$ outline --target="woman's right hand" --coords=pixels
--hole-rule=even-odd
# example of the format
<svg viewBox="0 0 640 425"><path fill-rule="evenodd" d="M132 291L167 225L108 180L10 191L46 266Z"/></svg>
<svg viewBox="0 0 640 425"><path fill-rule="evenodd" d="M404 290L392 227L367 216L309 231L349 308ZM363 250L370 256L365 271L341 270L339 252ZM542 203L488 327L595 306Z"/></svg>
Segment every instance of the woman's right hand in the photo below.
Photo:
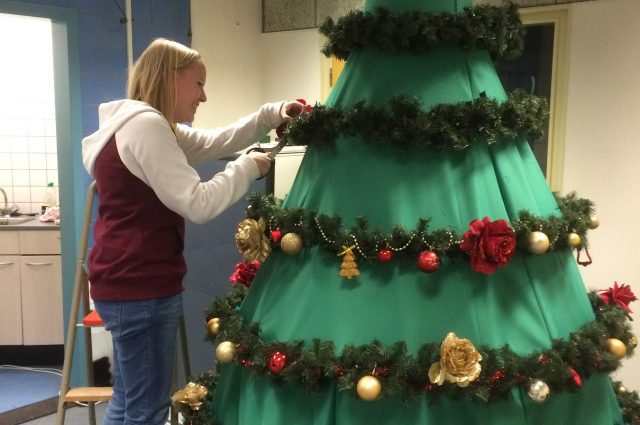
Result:
<svg viewBox="0 0 640 425"><path fill-rule="evenodd" d="M259 169L260 177L264 177L270 171L272 164L272 160L269 158L267 153L255 151L252 151L247 155L254 160Z"/></svg>

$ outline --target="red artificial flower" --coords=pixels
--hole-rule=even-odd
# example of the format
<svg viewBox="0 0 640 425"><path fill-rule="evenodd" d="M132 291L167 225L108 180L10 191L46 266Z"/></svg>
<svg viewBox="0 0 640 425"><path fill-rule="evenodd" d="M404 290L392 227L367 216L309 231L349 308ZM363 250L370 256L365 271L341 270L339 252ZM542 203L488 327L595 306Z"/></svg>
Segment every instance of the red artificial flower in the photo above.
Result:
<svg viewBox="0 0 640 425"><path fill-rule="evenodd" d="M600 290L601 294L600 295L601 299L607 304L614 305L614 304L619 306L626 310L627 312L632 313L632 312L628 305L631 302L637 300L637 298L631 289L629 285L623 284L618 286L617 280L612 288L604 290Z"/></svg>
<svg viewBox="0 0 640 425"><path fill-rule="evenodd" d="M259 260L255 260L250 262L245 262L236 264L234 273L230 277L230 282L234 284L238 284L250 287L251 284L261 264Z"/></svg>
<svg viewBox="0 0 640 425"><path fill-rule="evenodd" d="M509 262L515 251L516 240L514 231L510 227L506 220L497 220L492 222L487 216L481 220L476 219L471 222L469 226L469 230L464 234L463 241L458 247L471 256L471 266L474 271L480 272L486 274L490 274L499 268L503 267Z"/></svg>
<svg viewBox="0 0 640 425"><path fill-rule="evenodd" d="M296 99L298 102L304 105L305 105L305 112L310 113L312 109L311 105L308 105L305 100L306 99Z"/></svg>

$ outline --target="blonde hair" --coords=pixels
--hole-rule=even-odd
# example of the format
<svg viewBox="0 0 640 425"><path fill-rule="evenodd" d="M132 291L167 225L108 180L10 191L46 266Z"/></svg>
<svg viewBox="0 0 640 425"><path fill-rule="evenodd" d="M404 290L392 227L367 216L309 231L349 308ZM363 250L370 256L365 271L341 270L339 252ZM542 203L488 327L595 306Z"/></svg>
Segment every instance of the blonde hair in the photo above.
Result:
<svg viewBox="0 0 640 425"><path fill-rule="evenodd" d="M157 38L148 46L137 60L129 77L127 91L127 98L145 102L161 112L167 121L173 126L175 125L174 116L176 97L176 75L178 71L196 61L201 59L200 54L196 51L176 42L161 38Z"/></svg>

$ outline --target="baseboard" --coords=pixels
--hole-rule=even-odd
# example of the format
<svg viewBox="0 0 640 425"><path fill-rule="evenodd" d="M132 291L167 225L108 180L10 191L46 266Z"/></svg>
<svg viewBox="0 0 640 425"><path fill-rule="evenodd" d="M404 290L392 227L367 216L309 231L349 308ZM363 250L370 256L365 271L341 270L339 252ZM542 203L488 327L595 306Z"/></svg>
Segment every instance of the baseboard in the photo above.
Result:
<svg viewBox="0 0 640 425"><path fill-rule="evenodd" d="M9 364L19 366L43 366L62 365L64 360L64 345L38 345L36 346L0 346L0 357L2 360L2 364Z"/></svg>
<svg viewBox="0 0 640 425"><path fill-rule="evenodd" d="M54 413L57 411L58 396L41 401L14 409L0 414L0 425L16 425Z"/></svg>

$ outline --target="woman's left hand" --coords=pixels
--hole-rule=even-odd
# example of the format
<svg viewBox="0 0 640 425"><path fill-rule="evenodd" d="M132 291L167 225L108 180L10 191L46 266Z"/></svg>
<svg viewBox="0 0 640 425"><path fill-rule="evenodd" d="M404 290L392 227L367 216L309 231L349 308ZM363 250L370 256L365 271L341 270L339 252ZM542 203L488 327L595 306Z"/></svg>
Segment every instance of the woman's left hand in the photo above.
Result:
<svg viewBox="0 0 640 425"><path fill-rule="evenodd" d="M292 101L290 102L285 102L280 110L280 115L283 121L284 122L288 122L302 113L307 112L309 108L308 109L306 104L299 101Z"/></svg>

